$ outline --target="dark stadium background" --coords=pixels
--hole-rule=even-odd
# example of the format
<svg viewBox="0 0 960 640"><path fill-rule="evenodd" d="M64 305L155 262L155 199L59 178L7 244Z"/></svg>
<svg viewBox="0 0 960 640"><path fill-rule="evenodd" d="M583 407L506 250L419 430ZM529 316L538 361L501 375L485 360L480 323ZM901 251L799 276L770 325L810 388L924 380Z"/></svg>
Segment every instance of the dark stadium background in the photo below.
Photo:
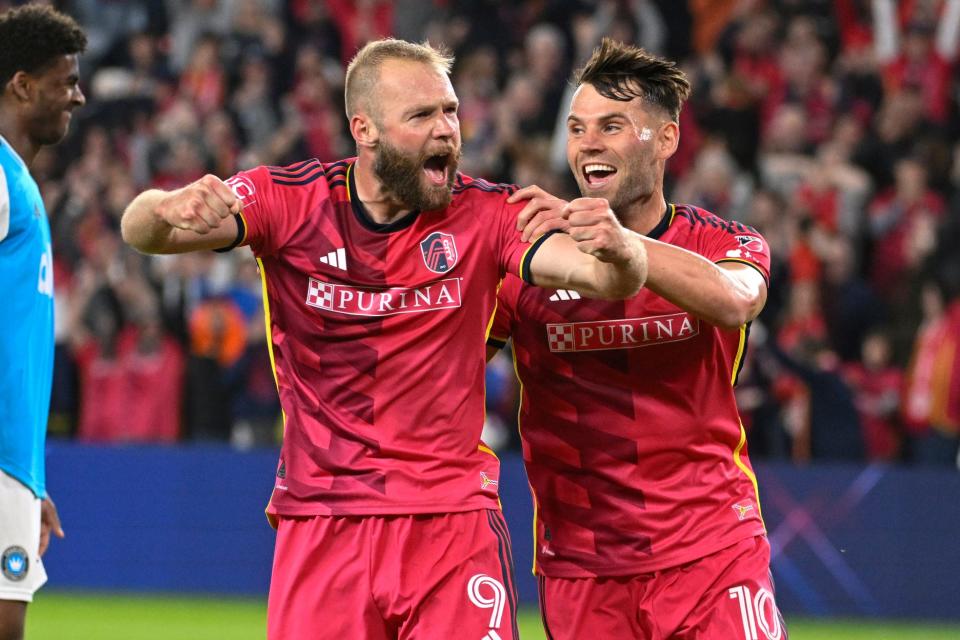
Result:
<svg viewBox="0 0 960 640"><path fill-rule="evenodd" d="M259 277L249 252L146 258L123 246L118 231L122 208L144 187L177 187L210 171L224 178L240 169L316 157L325 161L353 155L342 106L343 65L365 40L387 35L446 44L458 57L452 76L461 101L465 173L497 181L540 185L563 197L575 195L562 153L567 78L603 34L634 42L681 62L695 89L681 117L681 147L668 166L667 199L701 206L758 228L771 243L773 263L769 303L754 327L738 393L773 549L779 602L787 618L844 617L960 620L960 598L954 590L960 570L960 478L956 464L960 421L960 97L956 63L960 25L959 0L631 0L495 2L491 0L177 0L138 2L78 0L54 3L83 22L91 41L80 67L88 105L77 115L69 140L39 156L35 168L51 218L54 239L58 346L50 428L49 483L69 537L55 542L46 560L51 581L34 606L41 616L44 593L85 591L265 596L273 541L261 513L272 484L280 417L265 347ZM521 575L528 575L531 542L529 496L517 453L515 384L509 359L501 358L489 368L487 440L504 458L504 499ZM536 603L532 578L520 585L525 602Z"/></svg>

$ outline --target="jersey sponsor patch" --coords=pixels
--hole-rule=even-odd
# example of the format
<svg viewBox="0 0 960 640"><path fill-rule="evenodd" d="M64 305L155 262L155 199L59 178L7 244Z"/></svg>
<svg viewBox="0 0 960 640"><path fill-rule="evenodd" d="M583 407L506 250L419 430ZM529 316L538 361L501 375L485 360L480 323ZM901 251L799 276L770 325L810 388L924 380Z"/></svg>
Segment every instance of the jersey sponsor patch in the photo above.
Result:
<svg viewBox="0 0 960 640"><path fill-rule="evenodd" d="M0 560L0 570L4 576L11 581L18 582L22 580L26 577L29 570L29 557L25 549L19 546L12 546L5 549Z"/></svg>
<svg viewBox="0 0 960 640"><path fill-rule="evenodd" d="M570 323L552 323L546 325L548 346L551 352L576 352L633 348L686 340L699 335L700 324L698 319L685 312L672 314L640 318Z"/></svg>
<svg viewBox="0 0 960 640"><path fill-rule="evenodd" d="M399 314L435 311L460 307L462 303L460 282L460 278L451 278L437 281L418 288L391 287L382 289L362 288L327 282L310 277L306 300L307 305L332 312L350 315L369 316L386 316Z"/></svg>
<svg viewBox="0 0 960 640"><path fill-rule="evenodd" d="M453 235L441 232L433 232L420 242L420 247L425 266L431 271L437 273L445 273L454 267L458 259L458 253Z"/></svg>
<svg viewBox="0 0 960 640"><path fill-rule="evenodd" d="M255 195L256 190L254 185L250 178L244 175L236 175L227 180L225 184L230 187L236 197L241 200L243 206L249 206L256 203Z"/></svg>

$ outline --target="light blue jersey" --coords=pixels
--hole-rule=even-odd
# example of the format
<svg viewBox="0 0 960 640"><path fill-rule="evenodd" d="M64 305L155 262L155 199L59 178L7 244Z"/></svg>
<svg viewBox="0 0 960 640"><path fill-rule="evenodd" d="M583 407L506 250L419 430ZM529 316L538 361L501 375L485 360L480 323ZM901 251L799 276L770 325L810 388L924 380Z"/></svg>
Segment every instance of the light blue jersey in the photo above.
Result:
<svg viewBox="0 0 960 640"><path fill-rule="evenodd" d="M53 270L50 229L39 189L23 161L0 135L0 469L24 483L40 498L45 497L45 441L51 390L54 350Z"/></svg>

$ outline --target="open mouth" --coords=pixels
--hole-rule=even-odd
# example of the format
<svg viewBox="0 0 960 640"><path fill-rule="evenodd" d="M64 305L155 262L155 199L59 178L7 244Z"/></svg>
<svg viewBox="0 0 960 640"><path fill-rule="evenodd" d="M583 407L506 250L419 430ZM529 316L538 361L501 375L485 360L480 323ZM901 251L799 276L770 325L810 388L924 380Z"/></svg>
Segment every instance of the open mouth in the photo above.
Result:
<svg viewBox="0 0 960 640"><path fill-rule="evenodd" d="M593 187L600 187L611 181L613 175L617 173L617 169L610 165L602 163L590 163L583 166L582 172L587 184Z"/></svg>
<svg viewBox="0 0 960 640"><path fill-rule="evenodd" d="M448 176L450 154L439 154L428 157L424 164L424 171L430 183L437 185L446 185Z"/></svg>

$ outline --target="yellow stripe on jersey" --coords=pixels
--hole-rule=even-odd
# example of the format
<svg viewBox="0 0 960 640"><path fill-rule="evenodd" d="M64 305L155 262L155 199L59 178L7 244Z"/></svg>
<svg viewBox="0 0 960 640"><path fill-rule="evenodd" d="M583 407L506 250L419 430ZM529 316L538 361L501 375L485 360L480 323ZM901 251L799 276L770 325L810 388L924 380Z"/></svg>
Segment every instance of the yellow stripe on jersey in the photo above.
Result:
<svg viewBox="0 0 960 640"><path fill-rule="evenodd" d="M352 196L350 188L350 178L353 166L353 163L347 165L347 170L345 176L345 183L347 198L347 202L352 202Z"/></svg>
<svg viewBox="0 0 960 640"><path fill-rule="evenodd" d="M533 556L532 573L536 576L537 566L537 557L538 551L537 540L537 536L539 513L538 500L535 492L529 480L528 475L528 486L530 490L532 498L534 512L532 525L533 543ZM522 433L521 416L523 411L524 387L518 371L516 349L512 350L512 360L516 377L520 386L520 403L517 420L518 428L518 433L522 439Z"/></svg>
<svg viewBox="0 0 960 640"><path fill-rule="evenodd" d="M753 485L758 513L765 530L766 528L763 518L760 503L759 491L757 479L753 472L743 461L740 454L747 442L747 438L745 430L738 418L738 422L740 429L740 440L733 454L734 462L749 479Z"/></svg>
<svg viewBox="0 0 960 640"><path fill-rule="evenodd" d="M741 325L739 329L739 342L732 369L731 380L731 385L734 386L736 382L737 376L743 356L744 357L746 345L746 325Z"/></svg>
<svg viewBox="0 0 960 640"><path fill-rule="evenodd" d="M736 465L746 475L753 485L758 512L762 523L764 524L760 504L758 484L756 477L752 470L744 463L741 457L741 453L747 442L746 432L738 416L738 422L740 429L740 439L738 444L733 453L733 458ZM740 364L745 354L747 334L747 325L741 325L739 332L739 342L732 369L731 380L732 387L735 383Z"/></svg>
<svg viewBox="0 0 960 640"><path fill-rule="evenodd" d="M486 445L481 442L478 446L478 451L489 454L497 458L499 458L494 451Z"/></svg>
<svg viewBox="0 0 960 640"><path fill-rule="evenodd" d="M494 321L498 303L498 301L495 297L495 303L486 327L484 341L484 358L486 361L486 341L489 337ZM479 451L490 454L499 459L494 451L481 442L478 448ZM484 423L486 423L486 386L484 383L484 404ZM503 282L502 278L497 284L496 293L498 294Z"/></svg>
<svg viewBox="0 0 960 640"><path fill-rule="evenodd" d="M279 394L279 386L274 354L273 347L271 318L265 270L262 260L257 258L261 279L264 316L267 345L270 363L276 386ZM277 529L278 523L276 517L266 512L270 506L269 499L265 512L268 522L272 528ZM285 413L281 406L281 413L284 432L285 433L286 418Z"/></svg>
<svg viewBox="0 0 960 640"><path fill-rule="evenodd" d="M668 227L672 225L676 214L676 205L672 203L668 206L670 206L670 219L668 223Z"/></svg>

